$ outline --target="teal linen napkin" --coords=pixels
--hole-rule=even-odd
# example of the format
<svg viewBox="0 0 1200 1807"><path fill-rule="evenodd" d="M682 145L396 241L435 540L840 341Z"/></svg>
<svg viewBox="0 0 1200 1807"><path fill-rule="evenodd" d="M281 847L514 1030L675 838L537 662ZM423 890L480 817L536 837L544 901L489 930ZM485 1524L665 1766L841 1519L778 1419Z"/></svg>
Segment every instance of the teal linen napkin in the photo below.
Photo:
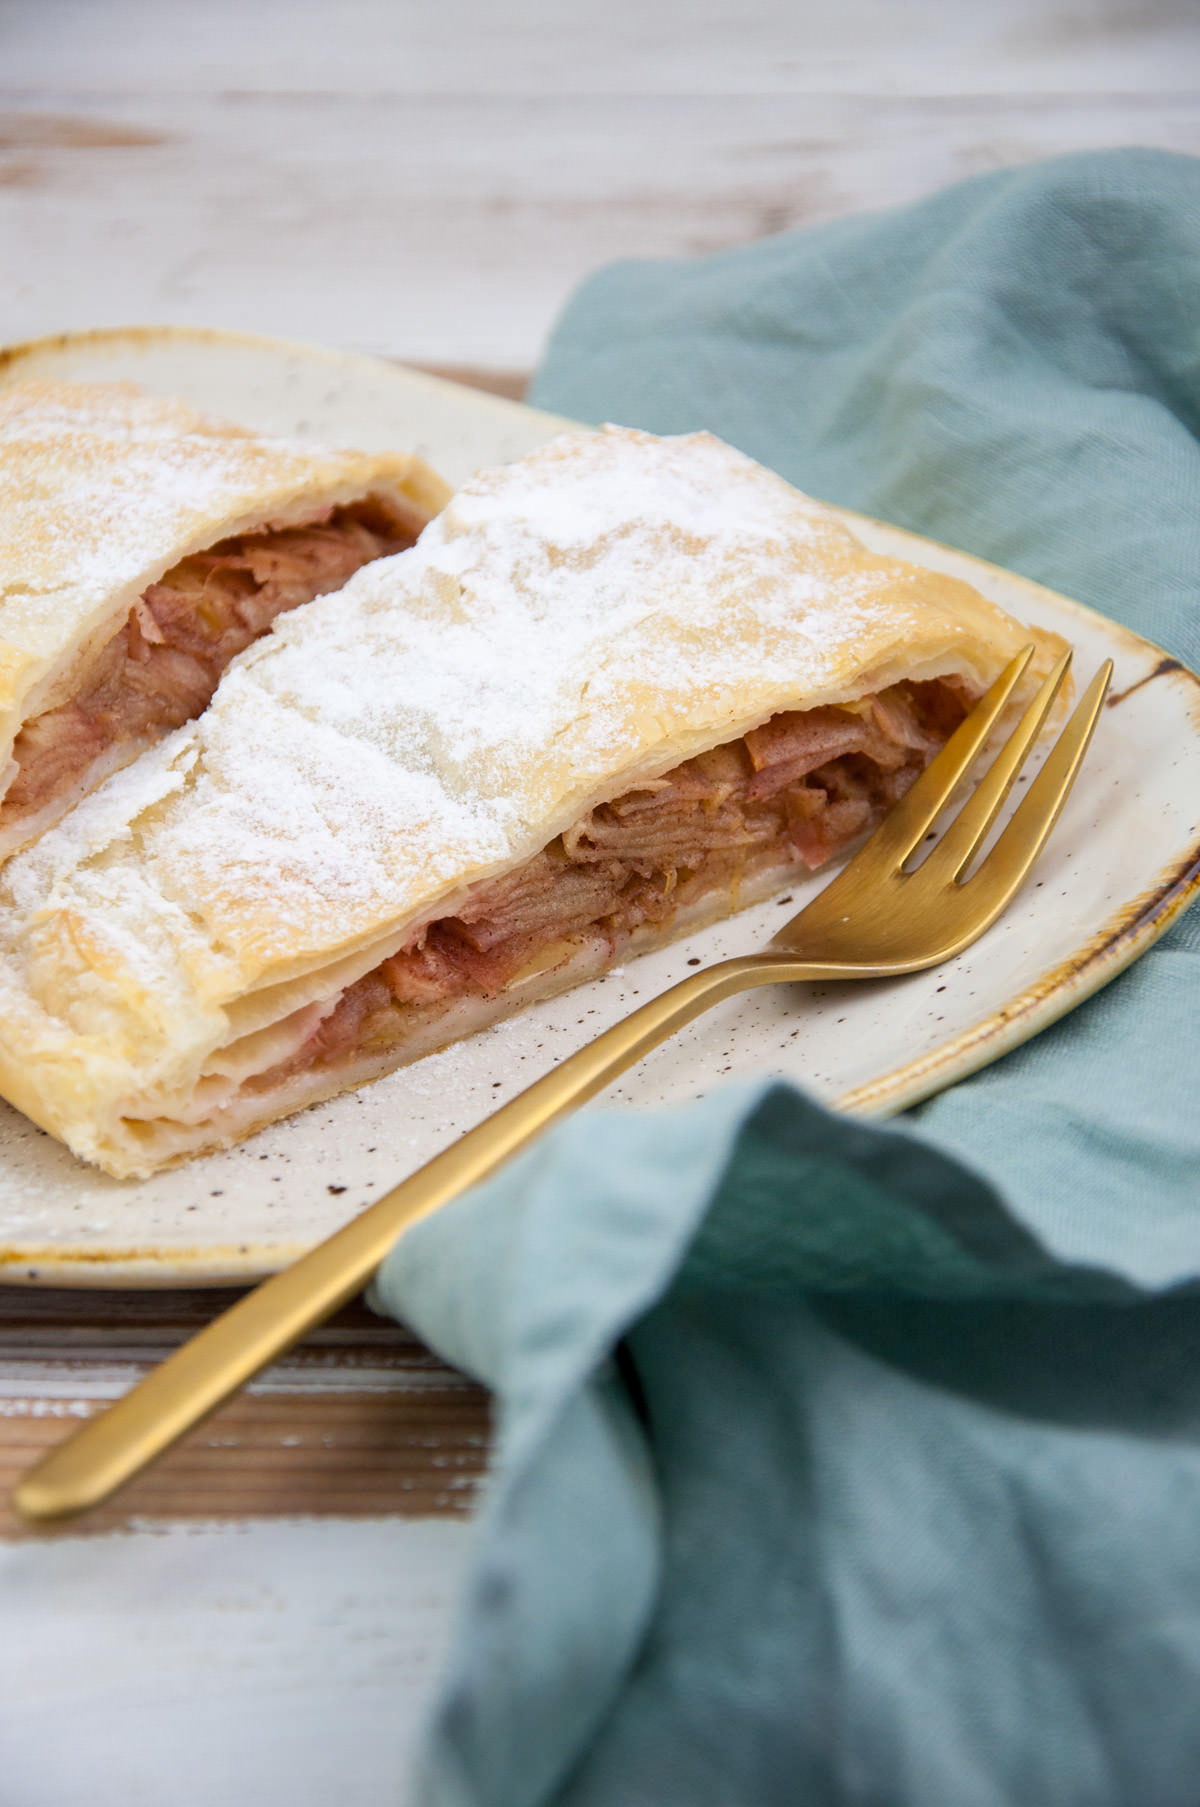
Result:
<svg viewBox="0 0 1200 1807"><path fill-rule="evenodd" d="M1027 1046L885 1129L837 1119L783 1084L730 1088L691 1108L652 1116L592 1111L565 1126L490 1184L408 1233L384 1267L373 1298L497 1393L495 1463L449 1663L420 1766L416 1798L427 1807L1131 1807L1193 1807L1200 1794L1200 1070L1200 920L1191 915L1112 987ZM822 226L700 261L621 265L591 280L567 309L533 393L539 406L666 432L707 426L815 493L958 544L1108 610L1191 663L1200 661L1200 162L1134 150L1075 157L977 179L901 211Z"/></svg>

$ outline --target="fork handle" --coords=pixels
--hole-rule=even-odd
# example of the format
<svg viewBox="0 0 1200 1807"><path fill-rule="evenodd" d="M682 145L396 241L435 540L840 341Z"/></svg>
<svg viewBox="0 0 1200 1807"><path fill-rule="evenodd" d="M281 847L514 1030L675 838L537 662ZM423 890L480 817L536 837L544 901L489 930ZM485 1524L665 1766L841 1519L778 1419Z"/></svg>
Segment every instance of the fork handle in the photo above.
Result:
<svg viewBox="0 0 1200 1807"><path fill-rule="evenodd" d="M769 983L864 975L864 967L811 963L774 953L732 959L694 973L605 1031L471 1130L294 1264L259 1285L180 1348L102 1414L85 1423L37 1464L13 1491L13 1506L25 1520L36 1522L67 1517L95 1506L214 1410L237 1389L363 1289L401 1233L495 1171L555 1121L590 1098L642 1056L712 1006L737 993Z"/></svg>

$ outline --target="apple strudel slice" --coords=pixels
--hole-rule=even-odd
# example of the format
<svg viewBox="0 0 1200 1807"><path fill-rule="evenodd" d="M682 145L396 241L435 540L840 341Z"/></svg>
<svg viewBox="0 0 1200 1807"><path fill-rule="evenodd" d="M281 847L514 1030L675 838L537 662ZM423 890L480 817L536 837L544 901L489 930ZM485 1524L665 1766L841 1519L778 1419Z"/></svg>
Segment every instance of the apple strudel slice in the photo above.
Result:
<svg viewBox="0 0 1200 1807"><path fill-rule="evenodd" d="M182 402L152 397L127 384L26 383L0 391L0 859L38 835L111 771L205 708L229 660L268 629L278 614L340 586L365 563L408 547L450 493L420 461L406 454L333 451L263 436L202 417Z"/></svg>
<svg viewBox="0 0 1200 1807"><path fill-rule="evenodd" d="M141 1175L200 1150L231 1144L271 1120L385 1072L661 941L779 890L849 846L894 803L1005 662L1029 639L1044 672L1062 643L1017 623L963 582L866 551L832 513L707 434L668 439L610 429L562 436L516 464L478 474L408 550L365 567L340 591L286 617L228 668L207 711L110 780L0 874L0 1089L79 1154L118 1175Z"/></svg>

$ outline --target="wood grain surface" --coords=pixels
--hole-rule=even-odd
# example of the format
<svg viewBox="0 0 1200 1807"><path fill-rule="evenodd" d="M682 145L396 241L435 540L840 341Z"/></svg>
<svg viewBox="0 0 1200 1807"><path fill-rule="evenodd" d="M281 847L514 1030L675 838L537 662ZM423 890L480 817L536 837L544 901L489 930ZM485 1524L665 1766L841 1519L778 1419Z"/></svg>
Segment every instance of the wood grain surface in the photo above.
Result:
<svg viewBox="0 0 1200 1807"><path fill-rule="evenodd" d="M96 1534L146 1523L297 1515L459 1517L469 1513L487 1460L488 1408L485 1392L442 1364L404 1330L357 1306L343 1312L201 1426L108 1505L62 1528L62 1535ZM96 1413L239 1295L232 1292L78 1293L9 1288L0 1299L0 1538L29 1535L13 1516L6 1497L23 1470L78 1424Z"/></svg>

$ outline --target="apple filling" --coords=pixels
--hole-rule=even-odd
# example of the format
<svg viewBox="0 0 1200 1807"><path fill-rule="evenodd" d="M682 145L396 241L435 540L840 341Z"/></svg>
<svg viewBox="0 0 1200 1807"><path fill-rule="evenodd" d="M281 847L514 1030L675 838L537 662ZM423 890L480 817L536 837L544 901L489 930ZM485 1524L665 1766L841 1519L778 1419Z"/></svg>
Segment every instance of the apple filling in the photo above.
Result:
<svg viewBox="0 0 1200 1807"><path fill-rule="evenodd" d="M710 920L787 884L790 872L819 867L864 835L897 802L963 718L973 699L954 679L899 684L856 703L785 714L590 811L536 856L504 876L477 884L454 915L428 921L411 932L402 947L323 1006L311 1006L295 1020L299 1038L287 1056L242 1079L242 1095L272 1092L306 1075L305 1093L328 1095L340 1071L385 1067L431 1049L502 1014L506 994L545 995L564 984L595 975L627 951L668 936L673 922ZM452 1031L438 1038L436 1021L453 1019Z"/></svg>
<svg viewBox="0 0 1200 1807"><path fill-rule="evenodd" d="M82 787L165 733L202 713L230 661L268 630L277 616L343 586L363 565L413 545L418 528L375 497L325 510L305 524L247 532L183 559L140 596L121 628L72 673L70 695L24 724L12 751L17 769L0 805L0 835L17 833L55 815Z"/></svg>

